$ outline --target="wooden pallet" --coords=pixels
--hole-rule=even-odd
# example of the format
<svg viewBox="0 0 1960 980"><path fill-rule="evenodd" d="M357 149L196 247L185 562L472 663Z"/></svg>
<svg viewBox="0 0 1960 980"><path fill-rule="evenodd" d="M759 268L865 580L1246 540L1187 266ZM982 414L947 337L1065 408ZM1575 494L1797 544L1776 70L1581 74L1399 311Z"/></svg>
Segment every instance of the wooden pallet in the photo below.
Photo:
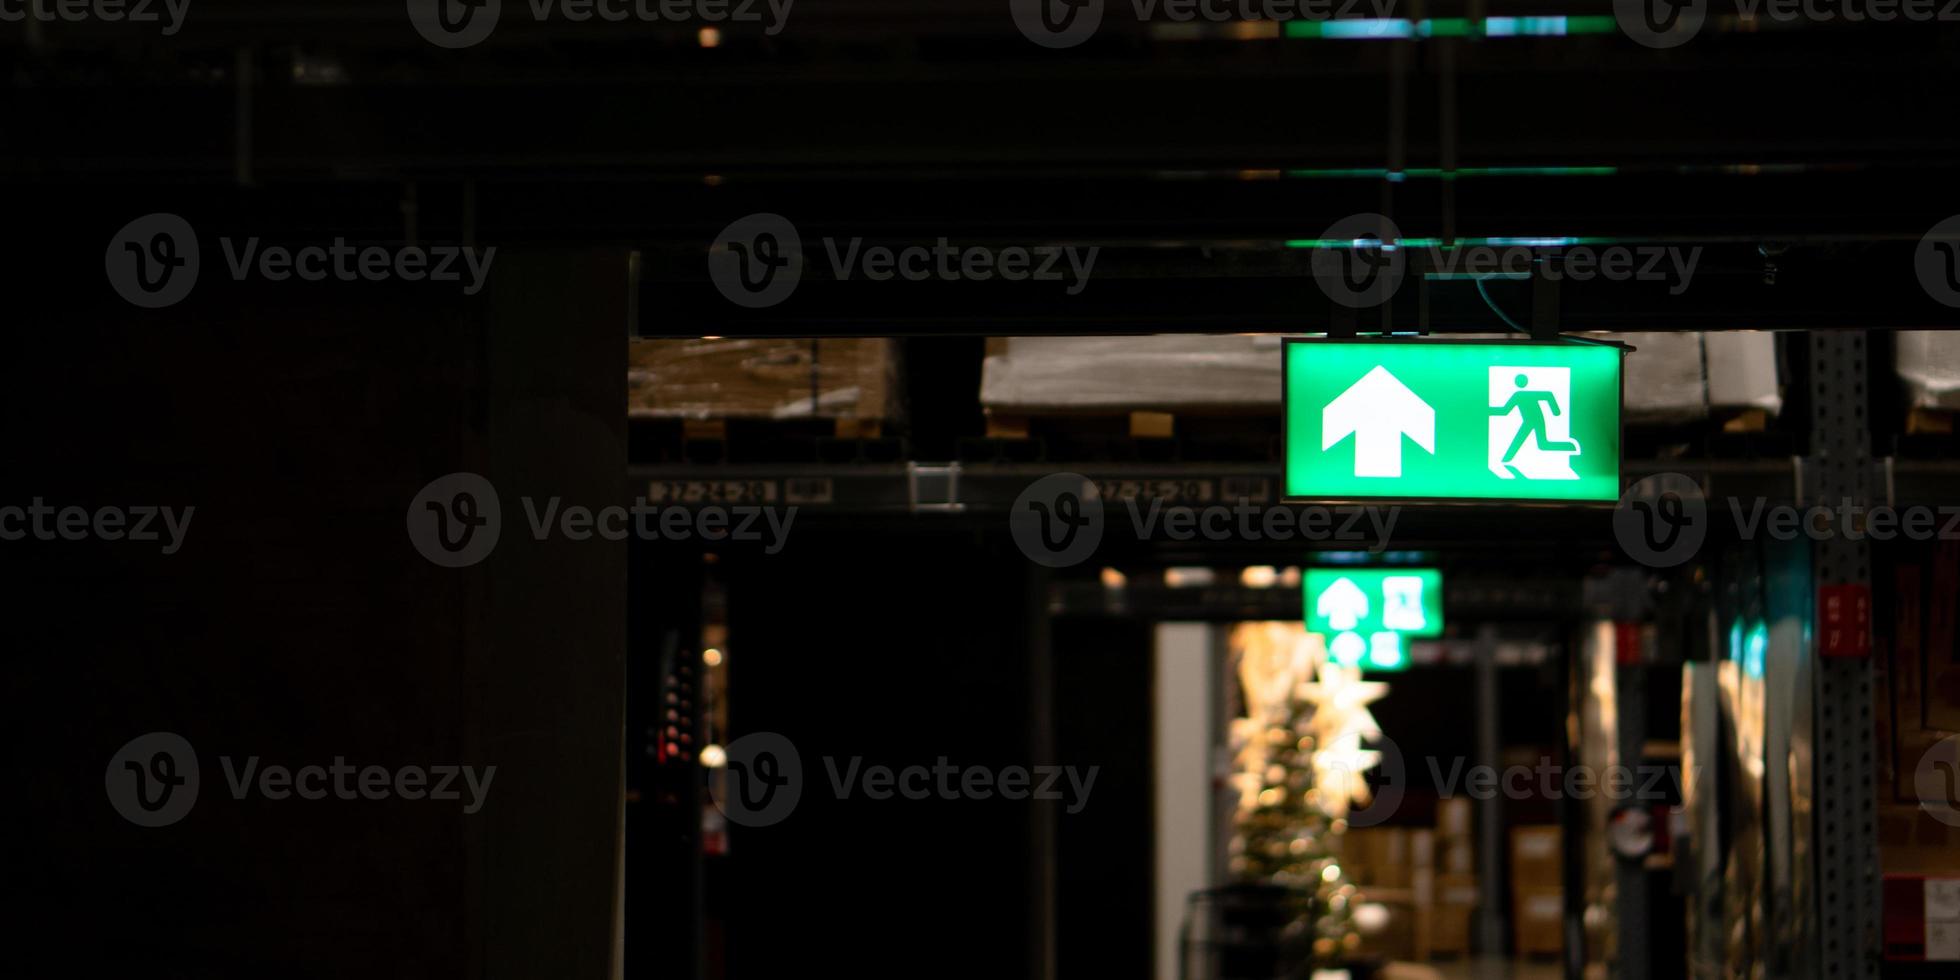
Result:
<svg viewBox="0 0 1960 980"><path fill-rule="evenodd" d="M1079 413L1050 415L994 412L987 413L987 437L999 439L1030 439L1037 419L1077 420L1091 418L1107 420L1127 417L1130 438L1171 438L1176 434L1175 414L1168 412L1139 410L1125 413Z"/></svg>
<svg viewBox="0 0 1960 980"><path fill-rule="evenodd" d="M1139 409L1115 409L1103 411L1022 411L991 408L986 410L987 437L998 439L1032 438L1041 430L1082 430L1095 429L1112 433L1124 431L1133 439L1168 439L1187 434L1187 430L1209 429L1215 431L1223 427L1278 426L1280 410L1273 406L1249 406L1242 408L1225 407L1188 410Z"/></svg>
<svg viewBox="0 0 1960 980"><path fill-rule="evenodd" d="M1905 430L1909 434L1951 435L1954 431L1954 412L1948 409L1926 408L1913 408L1908 411Z"/></svg>
<svg viewBox="0 0 1960 980"><path fill-rule="evenodd" d="M1713 408L1711 412L1711 418L1718 423L1721 431L1727 433L1758 433L1767 431L1771 417L1766 410L1759 408Z"/></svg>
<svg viewBox="0 0 1960 980"><path fill-rule="evenodd" d="M862 459L883 462L898 456L897 440L886 438L883 419L845 418L754 419L750 418L679 419L638 417L629 419L630 437L636 462L808 461L817 462Z"/></svg>
<svg viewBox="0 0 1960 980"><path fill-rule="evenodd" d="M682 438L688 441L728 441L729 419L680 419ZM874 439L882 437L883 419L837 418L830 420L832 437L843 439ZM814 422L821 426L821 420L797 419L779 421L807 428ZM741 424L768 424L776 420L737 420Z"/></svg>

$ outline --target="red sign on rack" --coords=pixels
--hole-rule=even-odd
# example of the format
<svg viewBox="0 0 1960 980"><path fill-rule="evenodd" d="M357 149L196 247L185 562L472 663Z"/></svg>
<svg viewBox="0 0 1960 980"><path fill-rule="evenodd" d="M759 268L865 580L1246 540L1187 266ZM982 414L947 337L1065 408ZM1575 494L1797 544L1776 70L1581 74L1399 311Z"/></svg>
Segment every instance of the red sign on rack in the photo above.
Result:
<svg viewBox="0 0 1960 980"><path fill-rule="evenodd" d="M1624 666L1636 666L1642 663L1644 651L1642 624L1638 622L1618 621L1614 622L1616 664Z"/></svg>
<svg viewBox="0 0 1960 980"><path fill-rule="evenodd" d="M1819 590L1819 612L1818 635L1820 655L1835 657L1865 657L1871 654L1871 594L1868 585L1822 585Z"/></svg>

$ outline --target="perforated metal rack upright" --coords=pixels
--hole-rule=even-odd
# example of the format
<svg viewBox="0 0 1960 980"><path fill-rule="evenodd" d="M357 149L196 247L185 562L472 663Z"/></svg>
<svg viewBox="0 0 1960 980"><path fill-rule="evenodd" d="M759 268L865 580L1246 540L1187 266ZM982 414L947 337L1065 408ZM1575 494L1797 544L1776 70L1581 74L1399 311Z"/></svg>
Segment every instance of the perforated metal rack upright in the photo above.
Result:
<svg viewBox="0 0 1960 980"><path fill-rule="evenodd" d="M1812 732L1811 833L1798 835L1812 848L1811 872L1798 886L1810 890L1815 917L1800 934L1814 942L1814 971L1819 980L1874 980L1878 976L1880 919L1874 775L1874 657L1818 657L1814 658L1814 712ZM1803 491L1807 502L1833 507L1843 499L1863 508L1872 504L1873 471L1870 440L1867 340L1863 332L1815 331L1809 335L1812 429L1811 455L1803 461ZM1815 543L1813 570L1815 585L1871 587L1870 547L1868 541L1833 532ZM1821 652L1821 630L1813 629L1813 650Z"/></svg>

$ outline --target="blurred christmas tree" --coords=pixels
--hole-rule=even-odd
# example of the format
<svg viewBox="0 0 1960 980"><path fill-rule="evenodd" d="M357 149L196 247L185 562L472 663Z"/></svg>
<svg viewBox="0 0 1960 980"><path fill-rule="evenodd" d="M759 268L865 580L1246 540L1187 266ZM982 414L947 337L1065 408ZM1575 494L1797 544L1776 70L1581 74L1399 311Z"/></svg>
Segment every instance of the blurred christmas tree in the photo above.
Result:
<svg viewBox="0 0 1960 980"><path fill-rule="evenodd" d="M1273 885L1289 889L1297 906L1293 928L1307 934L1315 967L1337 967L1357 951L1361 940L1353 925L1353 909L1361 896L1342 870L1338 854L1350 801L1368 801L1364 771L1378 762L1380 754L1362 749L1362 739L1380 734L1366 705L1385 694L1386 684L1361 682L1358 670L1330 663L1318 638L1299 630L1296 624L1250 624L1239 638L1241 680L1248 715L1234 724L1241 801L1230 859L1233 876L1243 883Z"/></svg>

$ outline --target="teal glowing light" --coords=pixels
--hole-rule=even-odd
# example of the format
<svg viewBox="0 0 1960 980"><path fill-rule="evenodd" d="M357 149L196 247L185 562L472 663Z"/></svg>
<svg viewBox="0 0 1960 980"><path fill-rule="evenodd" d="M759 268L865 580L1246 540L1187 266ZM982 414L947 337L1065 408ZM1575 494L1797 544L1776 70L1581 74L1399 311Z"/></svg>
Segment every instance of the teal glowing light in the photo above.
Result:
<svg viewBox="0 0 1960 980"><path fill-rule="evenodd" d="M1565 36L1570 28L1569 18L1562 16L1541 17L1490 17L1484 23L1484 35L1491 37L1534 36Z"/></svg>
<svg viewBox="0 0 1960 980"><path fill-rule="evenodd" d="M1505 167L1413 168L1391 170L1384 168L1303 168L1286 170L1286 175L1293 178L1374 179L1400 180L1404 178L1428 178L1451 179L1462 177L1522 176L1564 177L1569 176L1614 176L1620 168L1611 166L1509 166Z"/></svg>
<svg viewBox="0 0 1960 980"><path fill-rule="evenodd" d="M1439 18L1418 20L1389 18L1290 21L1284 25L1284 37L1291 39L1348 40L1413 39L1463 37L1513 38L1518 37L1555 37L1608 34L1616 30L1615 18L1611 16L1549 16L1521 17L1506 16L1485 18Z"/></svg>
<svg viewBox="0 0 1960 980"><path fill-rule="evenodd" d="M1494 237L1484 240L1486 244L1493 246L1552 247L1566 247L1580 244L1582 239L1575 237L1549 237L1543 238L1521 237Z"/></svg>
<svg viewBox="0 0 1960 980"><path fill-rule="evenodd" d="M1761 679L1765 676L1767 650L1769 642L1769 634L1766 624L1757 621L1750 628L1745 638L1742 654L1741 667L1744 675L1752 679Z"/></svg>
<svg viewBox="0 0 1960 980"><path fill-rule="evenodd" d="M1290 29L1295 25L1289 22L1289 36L1304 36L1328 39L1357 39L1408 38L1416 35L1416 25L1413 21L1398 19L1349 19L1320 22L1302 23L1301 26L1314 26L1321 29L1315 34L1294 35Z"/></svg>
<svg viewBox="0 0 1960 980"><path fill-rule="evenodd" d="M1413 237L1397 239L1389 244L1376 239L1290 239L1285 241L1286 247L1300 249L1332 249L1341 250L1379 248L1385 251L1393 251L1397 248L1434 248L1449 249L1479 247L1563 248L1572 246L1613 244L1624 240L1611 238L1574 236L1497 236L1461 238L1445 243L1442 239Z"/></svg>
<svg viewBox="0 0 1960 980"><path fill-rule="evenodd" d="M1359 665L1367 648L1366 643L1358 633L1349 631L1336 634L1329 645L1329 652L1337 664L1351 667Z"/></svg>
<svg viewBox="0 0 1960 980"><path fill-rule="evenodd" d="M1368 666L1375 669L1386 670L1400 670L1407 666L1407 660L1403 650L1401 634L1391 631L1374 633L1370 636L1369 647Z"/></svg>

